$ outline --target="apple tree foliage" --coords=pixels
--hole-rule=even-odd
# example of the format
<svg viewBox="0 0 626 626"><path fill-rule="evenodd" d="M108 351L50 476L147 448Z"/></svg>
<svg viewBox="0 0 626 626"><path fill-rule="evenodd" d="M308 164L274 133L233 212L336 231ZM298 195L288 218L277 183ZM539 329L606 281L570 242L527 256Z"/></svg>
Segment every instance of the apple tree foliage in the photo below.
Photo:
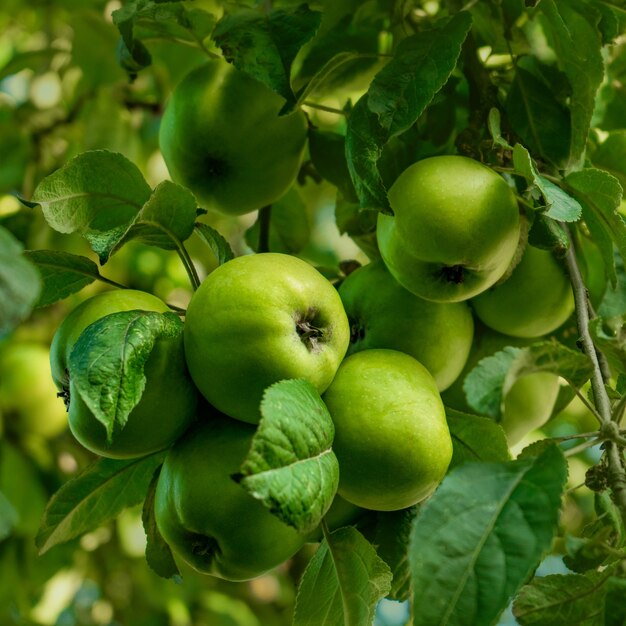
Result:
<svg viewBox="0 0 626 626"><path fill-rule="evenodd" d="M436 492L419 506L392 513L376 513L356 524L332 530L323 523L338 483L338 465L332 449L333 423L317 392L303 381L285 381L268 388L261 406L262 421L236 480L281 519L304 533L323 525L322 539L301 573L291 618L294 626L371 625L383 597L407 603L413 625L483 626L498 623L506 610L522 625L626 625L626 425L626 214L622 200L626 176L626 3L621 0L444 0L194 1L52 2L45 28L32 3L9 0L3 20L19 33L0 40L0 93L21 77L51 81L62 97L48 110L25 94L0 102L0 193L13 210L0 210L0 337L6 339L98 282L115 286L134 281L127 249L148 249L177 258L195 290L203 273L247 250L308 255L313 235L304 189L322 185L333 204L336 229L355 243L367 259L377 258L375 228L377 212L392 213L386 189L409 164L428 156L457 153L477 159L499 172L516 191L530 245L553 251L566 265L575 297L576 313L557 333L524 347L507 347L477 364L463 383L472 414L447 411L455 451L450 468ZM308 145L298 179L285 197L261 211L243 235L199 206L188 188L147 172L157 145L155 129L170 90L190 67L219 55L284 98L283 115L301 107L309 118ZM41 562L50 554L64 554L41 569L61 568L69 556L61 550L143 502L147 565L162 578L179 580L182 573L153 521L154 477L165 455L161 452L133 460L86 459L79 474L58 480L35 534ZM503 397L521 376L547 371L562 378L555 416L577 395L596 421L589 428L572 423L563 435L553 431L520 451L510 451L499 423ZM13 438L0 440L0 562L18 561L9 540L23 531L29 512L7 475L40 498ZM102 336L100 384L125 378L122 401L108 405L102 422L112 424L123 403L141 394L139 374L109 348L133 337ZM318 254L316 264L336 283L350 270L350 260ZM568 470L585 459L584 485L568 483ZM545 576L540 568L549 556L561 558L563 570ZM16 14L39 26L15 26ZM48 35L28 38L28 27Z"/></svg>

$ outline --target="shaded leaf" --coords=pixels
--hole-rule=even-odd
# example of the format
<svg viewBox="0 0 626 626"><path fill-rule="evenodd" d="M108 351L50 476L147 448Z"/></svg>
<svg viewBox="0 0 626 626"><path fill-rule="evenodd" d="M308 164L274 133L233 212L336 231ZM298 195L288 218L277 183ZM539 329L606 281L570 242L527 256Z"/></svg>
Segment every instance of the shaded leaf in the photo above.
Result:
<svg viewBox="0 0 626 626"><path fill-rule="evenodd" d="M389 593L391 585L391 573L388 566L380 558L371 544L353 527L345 527L327 535L306 568L299 585L294 614L293 626L363 626L373 622L376 603Z"/></svg>
<svg viewBox="0 0 626 626"><path fill-rule="evenodd" d="M39 307L46 306L70 296L101 277L96 263L86 257L63 251L51 250L25 251L25 256L36 265L43 283L42 289L37 303Z"/></svg>
<svg viewBox="0 0 626 626"><path fill-rule="evenodd" d="M170 548L161 535L157 527L154 508L154 503L157 483L161 468L158 466L155 471L149 486L144 502L142 512L142 521L147 540L145 556L149 567L159 576L166 579L172 579L179 583L182 579Z"/></svg>
<svg viewBox="0 0 626 626"><path fill-rule="evenodd" d="M230 245L224 237L215 229L207 224L197 222L195 225L195 230L203 241L208 245L215 256L219 265L221 265L235 257L234 253Z"/></svg>
<svg viewBox="0 0 626 626"><path fill-rule="evenodd" d="M450 469L468 462L492 462L509 460L510 456L506 438L503 428L492 419L464 413L446 407L446 417L452 439L453 453Z"/></svg>
<svg viewBox="0 0 626 626"><path fill-rule="evenodd" d="M224 16L215 27L213 38L223 52L225 58L239 69L260 81L285 98L288 103L295 103L296 99L291 87L291 68L297 54L303 45L313 37L319 26L321 19L321 12L310 10L305 3L290 11L275 8L265 16L254 10L242 9Z"/></svg>
<svg viewBox="0 0 626 626"><path fill-rule="evenodd" d="M23 246L8 230L0 225L0 338L10 333L22 322L28 317L38 301L41 288L41 281L38 271L33 263L22 255Z"/></svg>
<svg viewBox="0 0 626 626"><path fill-rule="evenodd" d="M523 587L513 606L513 613L521 626L604 626L604 602L608 589L607 582L611 576L612 570L601 572L592 571L585 574L551 575L543 577L535 577L531 583Z"/></svg>
<svg viewBox="0 0 626 626"><path fill-rule="evenodd" d="M137 459L127 460L100 459L83 470L79 475L65 483L53 496L47 506L36 540L36 544L42 554L56 545L73 539L115 518L123 509L137 504L143 500L155 470L163 461L166 452L160 452Z"/></svg>
<svg viewBox="0 0 626 626"><path fill-rule="evenodd" d="M454 469L443 481L438 489L422 508L413 529L410 557L412 567L414 626L431 626L435 624L470 626L493 624L517 591L536 567L543 555L549 548L558 523L561 498L567 477L567 463L559 449L551 444L539 456L503 463L468 463Z"/></svg>

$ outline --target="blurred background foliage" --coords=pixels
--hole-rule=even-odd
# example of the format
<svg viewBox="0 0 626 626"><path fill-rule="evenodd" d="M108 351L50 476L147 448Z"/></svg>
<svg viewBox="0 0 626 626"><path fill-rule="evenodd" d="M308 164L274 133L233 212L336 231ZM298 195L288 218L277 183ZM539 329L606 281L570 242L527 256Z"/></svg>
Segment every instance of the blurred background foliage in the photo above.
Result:
<svg viewBox="0 0 626 626"><path fill-rule="evenodd" d="M0 529L0 621L1 625L277 626L291 623L296 584L314 546L308 546L287 565L254 581L241 584L228 583L183 569L183 584L162 580L149 569L143 557L145 541L139 509L126 511L114 523L38 557L33 541L47 500L67 480L92 460L67 431L64 408L51 385L47 351L54 331L69 310L104 285L98 283L61 302L38 311L0 346L0 509L13 523ZM15 196L29 199L40 180L84 150L103 149L120 152L137 164L153 187L168 176L158 149L158 127L163 106L172 88L187 71L207 58L201 49L172 35L143 38L153 63L131 80L119 64L119 34L110 14L123 5L117 0L3 0L0 14L0 222L30 249L56 249L94 257L79 235L60 235L47 226L39 212L22 206ZM291 209L275 206L271 248L303 256L335 277L341 275L340 261L366 258L354 241L339 232L335 220L336 188L321 179L305 162L301 176L284 201ZM407 4L381 1L331 0L309 4L326 9L316 47L298 64L298 78L305 81L321 60L315 56L337 52L326 47L340 31L344 45L363 52L383 51L394 28L391 7ZM103 267L104 276L130 287L149 291L171 303L184 307L191 295L187 277L175 253L129 243ZM425 152L446 152L467 122L466 87L461 74L454 76L417 126ZM562 520L564 537L578 535L594 516L593 494L588 489L575 489L584 483L586 469L599 458L599 450L588 448L570 456L570 488ZM341 108L359 98L378 64L369 60L353 65L319 99L319 104ZM224 234L238 254L255 247L255 215L234 219L210 214L202 218ZM614 131L618 142L625 131L626 98L608 85L595 123L605 134ZM596 424L578 399L544 428L544 435L563 436L595 429ZM406 607L383 602L377 619L380 626L405 623ZM324 130L343 131L344 117L309 109L312 123ZM608 62L610 81L626 84L626 58L621 45ZM202 276L216 265L209 250L191 241L188 248ZM405 164L404 146L400 145L381 167L392 175ZM218 0L196 0L192 4L220 16L224 8ZM489 37L489 15L475 2L474 17ZM414 2L417 11L437 14L438 2ZM544 565L547 571L560 571L561 563ZM596 161L603 164L602 147L597 148ZM609 167L615 151L605 149ZM285 1L274 6L299 4ZM534 432L520 447L537 436ZM489 42L496 53L498 42ZM491 58L497 71L497 56Z"/></svg>

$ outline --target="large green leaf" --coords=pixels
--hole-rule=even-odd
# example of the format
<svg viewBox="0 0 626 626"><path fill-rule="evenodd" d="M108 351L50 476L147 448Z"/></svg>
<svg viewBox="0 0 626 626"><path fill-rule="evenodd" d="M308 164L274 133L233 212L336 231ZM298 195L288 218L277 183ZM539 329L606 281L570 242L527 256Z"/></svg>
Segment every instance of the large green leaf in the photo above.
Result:
<svg viewBox="0 0 626 626"><path fill-rule="evenodd" d="M567 464L560 450L551 444L537 456L504 463L467 463L452 471L421 510L413 530L410 557L412 567L414 626L486 626L494 624L513 596L527 579L550 546L558 522L561 499L567 476Z"/></svg>
<svg viewBox="0 0 626 626"><path fill-rule="evenodd" d="M331 504L337 489L339 477L338 461L331 447L334 436L334 425L326 407L312 384L304 380L283 380L266 389L261 405L262 418L237 478L249 493L260 500L278 517L301 532L310 532L318 526Z"/></svg>

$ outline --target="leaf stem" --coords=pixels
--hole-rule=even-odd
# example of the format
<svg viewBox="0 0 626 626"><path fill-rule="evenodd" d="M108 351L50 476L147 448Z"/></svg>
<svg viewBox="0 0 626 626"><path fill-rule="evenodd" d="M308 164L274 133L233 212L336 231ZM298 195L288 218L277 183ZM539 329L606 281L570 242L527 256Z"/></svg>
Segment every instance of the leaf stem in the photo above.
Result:
<svg viewBox="0 0 626 626"><path fill-rule="evenodd" d="M176 241L177 248L177 252L184 266L194 290L195 291L200 285L200 280L192 260L183 243L184 242Z"/></svg>
<svg viewBox="0 0 626 626"><path fill-rule="evenodd" d="M348 117L348 112L343 110L328 106L312 102L307 100L307 101L302 102L302 105L311 108L335 114L344 116Z"/></svg>
<svg viewBox="0 0 626 626"><path fill-rule="evenodd" d="M603 422L602 418L593 404L589 402L589 401L573 384L569 383L571 388L572 388L576 395L583 403L588 410L592 413L599 423Z"/></svg>

